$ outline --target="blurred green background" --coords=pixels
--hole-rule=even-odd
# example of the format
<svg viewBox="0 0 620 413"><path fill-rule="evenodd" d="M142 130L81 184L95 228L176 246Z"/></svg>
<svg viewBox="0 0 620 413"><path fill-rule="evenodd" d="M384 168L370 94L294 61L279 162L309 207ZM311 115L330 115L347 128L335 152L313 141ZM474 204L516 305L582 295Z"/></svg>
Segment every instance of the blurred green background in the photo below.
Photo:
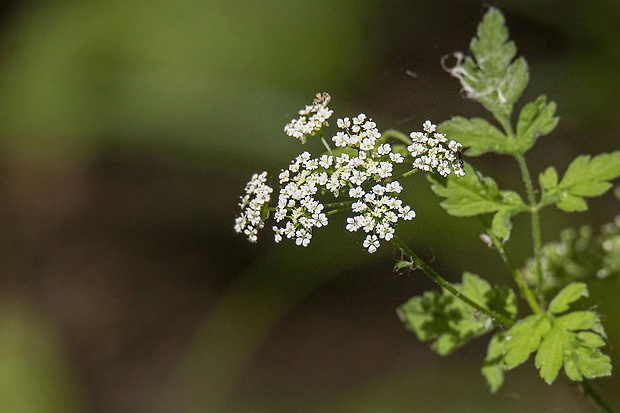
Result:
<svg viewBox="0 0 620 413"><path fill-rule="evenodd" d="M336 116L353 116L361 112L373 117L381 129L418 130L426 118L437 123L453 115L486 116L482 108L462 97L458 83L440 68L441 56L466 49L489 3L480 1L252 1L8 0L0 3L0 285L0 412L457 412L592 412L591 406L565 378L548 387L538 376L531 362L510 373L501 392L491 396L479 372L488 338L482 338L444 359L434 354L402 326L393 310L411 296L434 287L420 274L400 274L390 271L399 254L387 244L372 257L362 249L359 234L346 234L338 220L316 234L307 250L288 244L275 246L268 235L255 246L232 230L239 195L253 171L276 172L303 149L281 129L318 92L329 91ZM560 125L552 135L542 139L527 159L535 176L551 163L562 171L575 156L618 150L620 71L620 3L615 0L493 1L504 12L511 35L530 64L532 81L523 102L545 93L559 104ZM406 196L419 216L399 229L412 246L448 279L457 281L464 270L476 272L498 283L511 283L498 257L477 238L482 228L477 220L457 220L444 214L423 177L415 177ZM588 213L564 214L550 209L543 212L543 238L554 241L562 227L599 226L619 214L618 201L610 194L591 201ZM620 312L618 279L592 283L589 303L603 314L611 345L604 350L620 363ZM522 187L517 165L492 155L468 160L503 186ZM530 254L527 221L519 216L509 248L520 263ZM604 397L620 410L620 375L592 382Z"/></svg>

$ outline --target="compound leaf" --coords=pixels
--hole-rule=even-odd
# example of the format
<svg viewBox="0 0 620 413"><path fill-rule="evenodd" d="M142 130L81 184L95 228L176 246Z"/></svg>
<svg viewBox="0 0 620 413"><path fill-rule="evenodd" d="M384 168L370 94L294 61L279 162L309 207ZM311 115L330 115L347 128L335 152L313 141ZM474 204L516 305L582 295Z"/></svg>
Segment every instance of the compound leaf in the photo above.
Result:
<svg viewBox="0 0 620 413"><path fill-rule="evenodd" d="M478 156L488 152L493 152L501 154L512 154L514 151L514 140L508 138L494 126L482 118L474 118L468 119L457 116L440 124L437 128L439 132L444 134L457 141L467 148L466 155L471 156Z"/></svg>
<svg viewBox="0 0 620 413"><path fill-rule="evenodd" d="M511 369L523 363L528 359L530 354L538 349L543 337L546 335L551 328L551 324L548 318L543 314L534 314L523 319L506 332L506 336L504 346L504 359L507 369Z"/></svg>
<svg viewBox="0 0 620 413"><path fill-rule="evenodd" d="M582 211L588 209L584 197L593 197L601 195L612 187L611 180L620 177L620 150L612 153L601 154L593 157L586 155L577 157L569 166L561 181L553 187L552 172L545 171L543 182L549 187L542 186L547 190L542 200L543 204L556 203L557 207L565 211Z"/></svg>
<svg viewBox="0 0 620 413"><path fill-rule="evenodd" d="M563 365L567 375L571 380L580 381L584 378L592 378L611 375L611 359L602 353L599 348L606 344L602 338L604 332L598 315L590 311L580 311L567 314L554 320L553 327L549 333L545 336L536 355L535 364L539 370L542 378L549 384L554 381Z"/></svg>
<svg viewBox="0 0 620 413"><path fill-rule="evenodd" d="M491 213L496 213L491 226L490 232L502 240L508 239L512 226L510 219L515 215L528 209L520 197L515 191L500 191L492 178L483 176L475 171L470 164L464 163L465 175L461 177L449 176L443 183L429 175L428 178L432 184L431 188L437 195L446 198L440 204L450 215L463 217Z"/></svg>
<svg viewBox="0 0 620 413"><path fill-rule="evenodd" d="M408 329L412 330L421 341L433 341L431 348L441 355L449 354L472 339L486 333L494 327L492 321L486 314L481 314L475 309L466 304L447 291L440 292L428 291L421 296L415 296L397 309L397 313ZM462 283L453 285L458 291L483 306L512 319L516 316L516 296L513 291L506 287L494 288L487 282L476 275L471 273L464 273Z"/></svg>
<svg viewBox="0 0 620 413"><path fill-rule="evenodd" d="M529 75L526 61L522 57L513 61L516 55L516 46L512 41L508 41L508 33L503 16L497 9L491 8L486 14L478 27L477 36L473 38L470 47L474 56L475 60L469 57L463 58L461 54L455 54L458 60L456 65L448 70L452 76L457 77L468 97L479 102L497 118L507 122L512 112L514 103L518 100L529 81Z"/></svg>

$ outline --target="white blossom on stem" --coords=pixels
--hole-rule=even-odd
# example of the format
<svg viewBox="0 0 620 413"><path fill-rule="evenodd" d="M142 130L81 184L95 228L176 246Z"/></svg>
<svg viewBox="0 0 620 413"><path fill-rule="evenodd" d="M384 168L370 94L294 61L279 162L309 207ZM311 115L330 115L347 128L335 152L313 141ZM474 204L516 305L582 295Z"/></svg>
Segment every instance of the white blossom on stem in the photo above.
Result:
<svg viewBox="0 0 620 413"><path fill-rule="evenodd" d="M460 144L436 132L436 126L427 120L423 125L424 132L414 132L410 135L412 142L405 150L403 146L394 147L383 138L375 123L363 113L353 118L337 119L336 124L339 129L331 139L339 151L315 158L308 152L304 152L295 158L279 175L280 192L273 212L276 223L273 227L275 241L280 242L285 238L290 239L297 245L307 247L311 241L314 229L328 225L328 214L347 208L354 214L346 219L345 229L352 232L363 231L366 235L362 243L369 253L375 253L383 241L393 240L398 220L411 220L417 215L409 205L404 205L399 195L403 190L401 183L393 176L395 167L409 159L414 169L438 173L444 176L453 173L458 176L464 175L460 153L462 148ZM236 220L235 231L245 233L250 241L256 242L257 230L264 226L261 216L273 190L265 184L267 173L255 174L246 187L246 193L241 202L242 213ZM327 108L330 98L328 94L318 94L313 104L300 111L300 117L284 127L287 134L304 142L308 137L319 133L333 113ZM329 195L349 199L335 204L324 204L319 200Z"/></svg>
<svg viewBox="0 0 620 413"><path fill-rule="evenodd" d="M461 155L462 145L453 140L448 141L444 134L435 133L436 126L427 120L423 126L424 132L413 132L409 135L413 143L406 148L414 160L413 168L429 172L436 172L445 177L453 172L456 176L463 176L465 172L463 166Z"/></svg>
<svg viewBox="0 0 620 413"><path fill-rule="evenodd" d="M267 171L260 174L254 174L251 179L246 185L245 190L245 196L241 197L240 208L241 206L241 214L235 219L235 232L245 234L250 242L257 242L257 234L259 229L264 227L264 222L261 217L261 213L263 206L269 203L273 189L266 184L267 178Z"/></svg>
<svg viewBox="0 0 620 413"><path fill-rule="evenodd" d="M326 93L318 93L312 104L307 106L298 112L300 117L292 120L284 128L285 133L289 136L299 139L304 144L309 136L313 136L320 132L323 127L328 125L327 121L334 112L327 107L331 99L330 95Z"/></svg>

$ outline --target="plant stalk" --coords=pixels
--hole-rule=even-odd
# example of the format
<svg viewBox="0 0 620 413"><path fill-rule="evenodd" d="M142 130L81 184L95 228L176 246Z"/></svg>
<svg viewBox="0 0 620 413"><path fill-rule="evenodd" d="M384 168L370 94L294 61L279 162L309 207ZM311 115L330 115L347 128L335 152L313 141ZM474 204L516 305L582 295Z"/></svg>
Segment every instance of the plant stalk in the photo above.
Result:
<svg viewBox="0 0 620 413"><path fill-rule="evenodd" d="M410 258L415 267L421 270L438 285L448 291L461 301L479 311L489 316L495 323L503 326L509 328L514 325L513 321L503 316L480 305L459 291L431 268L420 258L399 238L395 236L392 240L392 242L396 247L400 249L402 253Z"/></svg>
<svg viewBox="0 0 620 413"><path fill-rule="evenodd" d="M533 293L514 264L511 258L505 250L501 241L492 235L488 234L502 259L513 276L514 279L521 291L522 291L527 302L530 307L535 314L540 314L542 311Z"/></svg>
<svg viewBox="0 0 620 413"><path fill-rule="evenodd" d="M536 202L533 186L529 171L523 155L519 155L515 157L519 165L523 179L526 188L527 196L530 207L532 234L533 239L534 257L536 265L537 277L538 278L537 289L538 300L540 304L540 307L544 309L544 296L542 291L543 283L542 258L542 247L540 223L540 217Z"/></svg>
<svg viewBox="0 0 620 413"><path fill-rule="evenodd" d="M596 406L601 413L613 413L613 411L607 403L591 386L589 382L585 377L580 384L581 389L586 397L590 398L591 400Z"/></svg>

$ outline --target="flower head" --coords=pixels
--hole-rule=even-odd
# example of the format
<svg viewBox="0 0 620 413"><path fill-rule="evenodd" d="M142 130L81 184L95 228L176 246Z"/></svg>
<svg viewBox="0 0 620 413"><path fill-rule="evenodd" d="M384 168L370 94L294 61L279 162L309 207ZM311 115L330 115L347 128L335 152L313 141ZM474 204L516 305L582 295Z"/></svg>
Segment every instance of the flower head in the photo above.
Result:
<svg viewBox="0 0 620 413"><path fill-rule="evenodd" d="M393 176L398 164L404 164L405 160L412 162L414 170L437 172L444 176L453 173L458 176L464 174L460 155L461 145L436 132L436 126L429 121L424 122L423 131L411 133L412 144L405 149L402 144L393 146L381 135L375 122L363 113L355 117L336 119L338 130L331 140L339 150L313 158L309 152L300 153L279 175L280 192L277 198L274 215L276 223L273 227L276 243L288 238L300 246L308 246L313 236L313 229L328 225L328 214L348 208L352 215L346 219L345 229L352 232L362 231L366 234L362 244L370 253L376 252L382 241L393 240L398 220L412 220L417 214L399 198L404 186ZM256 242L257 230L265 225L260 216L269 200L273 189L266 185L266 172L253 177L246 187L246 193L241 202L242 214L236 219L235 230L247 234L249 241ZM331 97L325 93L318 95L312 104L299 111L300 118L292 120L285 128L286 134L305 142L307 137L319 133L333 113L327 107ZM330 195L337 198L344 197L345 201L332 204L324 204L321 200Z"/></svg>
<svg viewBox="0 0 620 413"><path fill-rule="evenodd" d="M439 133L435 133L436 126L427 120L423 126L424 132L414 132L409 135L413 143L406 148L414 159L413 167L420 170L438 173L444 177L452 173L458 176L464 176L464 172L462 160L460 153L462 149L462 145L453 140L448 141L444 134Z"/></svg>
<svg viewBox="0 0 620 413"><path fill-rule="evenodd" d="M257 235L258 229L264 227L264 221L262 220L261 213L263 206L269 203L273 189L266 184L267 176L267 171L260 174L254 174L251 179L246 185L245 190L245 196L241 197L240 208L241 206L241 214L235 220L235 231L238 233L244 233L250 242L257 242Z"/></svg>
<svg viewBox="0 0 620 413"><path fill-rule="evenodd" d="M284 128L285 133L289 136L299 139L304 144L308 137L316 135L325 126L327 126L327 121L334 112L327 107L331 99L330 95L326 93L318 93L312 104L307 106L298 112L300 117L292 120Z"/></svg>
<svg viewBox="0 0 620 413"><path fill-rule="evenodd" d="M280 176L281 189L275 213L275 218L278 223L282 222L281 227L274 226L275 241L279 242L283 239L282 235L295 240L297 245L307 246L310 242L313 228L325 226L329 223L324 212L324 205L314 197L327 184L328 176L326 171L321 170L320 164L327 165L333 161L330 156L319 159L312 159L308 152L304 152L293 160L287 170L283 170Z"/></svg>

